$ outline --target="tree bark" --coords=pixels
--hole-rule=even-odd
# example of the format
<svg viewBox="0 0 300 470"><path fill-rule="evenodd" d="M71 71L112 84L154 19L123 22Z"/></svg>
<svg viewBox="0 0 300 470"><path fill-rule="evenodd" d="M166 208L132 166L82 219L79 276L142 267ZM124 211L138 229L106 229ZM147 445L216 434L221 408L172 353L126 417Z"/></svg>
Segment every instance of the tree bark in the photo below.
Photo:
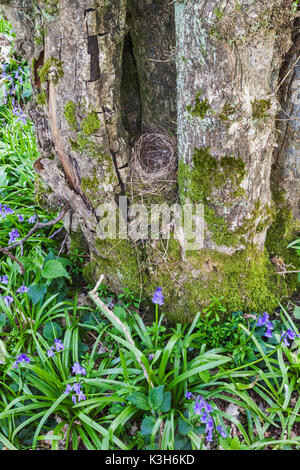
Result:
<svg viewBox="0 0 300 470"><path fill-rule="evenodd" d="M272 310L280 296L290 293L295 287L295 277L284 278L276 274L276 266L269 258L282 257L283 264L295 263L286 247L294 234L299 213L299 104L292 92L298 79L300 62L293 67L299 56L299 21L292 13L291 2L284 0L237 1L178 0L174 2L167 0L0 0L2 10L16 30L18 51L31 62L34 97L28 112L35 123L41 156L35 167L41 179L40 187L42 192L45 184L52 191L48 198L58 205L67 201L72 210L73 246L82 233L91 253L91 261L84 272L95 279L103 272L115 290L127 287L149 298L156 285L162 285L166 298L166 308L174 318L187 320L209 300L210 295L223 295L228 309ZM131 199L131 149L139 136L158 127L178 137L178 196L182 204L187 200L204 205L205 223L204 249L185 253L175 239L137 243L127 240L101 240L98 228L102 224L96 208L103 202L117 204L119 194ZM160 201L170 197L162 191ZM177 199L171 191L173 203Z"/></svg>

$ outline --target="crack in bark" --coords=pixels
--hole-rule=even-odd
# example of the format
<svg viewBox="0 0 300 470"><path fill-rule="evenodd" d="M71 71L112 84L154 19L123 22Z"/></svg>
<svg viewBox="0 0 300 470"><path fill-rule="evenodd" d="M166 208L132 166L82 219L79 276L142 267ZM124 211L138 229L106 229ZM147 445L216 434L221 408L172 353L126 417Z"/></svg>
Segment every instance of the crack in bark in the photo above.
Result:
<svg viewBox="0 0 300 470"><path fill-rule="evenodd" d="M97 81L100 77L99 55L99 49L98 40L96 35L92 36L88 36L88 53L90 56L90 82Z"/></svg>

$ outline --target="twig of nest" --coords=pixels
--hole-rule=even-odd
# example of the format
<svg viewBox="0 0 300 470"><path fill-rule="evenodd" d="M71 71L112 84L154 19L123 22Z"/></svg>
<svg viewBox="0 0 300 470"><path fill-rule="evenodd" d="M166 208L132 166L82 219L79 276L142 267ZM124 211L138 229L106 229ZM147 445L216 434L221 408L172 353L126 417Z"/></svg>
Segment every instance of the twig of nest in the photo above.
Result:
<svg viewBox="0 0 300 470"><path fill-rule="evenodd" d="M151 185L153 192L153 183L161 183L165 184L169 182L175 182L175 174L177 167L177 155L176 140L166 131L160 127L142 135L135 144L132 151L131 166L131 178L133 183L138 182L146 186Z"/></svg>

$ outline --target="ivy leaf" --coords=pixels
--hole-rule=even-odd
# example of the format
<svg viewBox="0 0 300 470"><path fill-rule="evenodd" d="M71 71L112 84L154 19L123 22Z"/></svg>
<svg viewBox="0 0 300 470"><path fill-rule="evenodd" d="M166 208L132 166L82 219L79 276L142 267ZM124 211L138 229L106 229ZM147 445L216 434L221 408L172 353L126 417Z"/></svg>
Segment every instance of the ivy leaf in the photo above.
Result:
<svg viewBox="0 0 300 470"><path fill-rule="evenodd" d="M159 409L161 406L163 401L164 391L164 385L153 388L153 389L150 390L149 395L149 400L150 408L154 409L155 410Z"/></svg>
<svg viewBox="0 0 300 470"><path fill-rule="evenodd" d="M66 270L62 265L60 261L56 260L48 260L45 264L42 271L42 276L47 279L53 279L61 277L66 277L70 280L70 277Z"/></svg>
<svg viewBox="0 0 300 470"><path fill-rule="evenodd" d="M132 403L138 408L142 410L149 410L150 408L147 397L142 393L140 392L135 392L130 396L129 395L128 400Z"/></svg>
<svg viewBox="0 0 300 470"><path fill-rule="evenodd" d="M34 285L29 287L28 290L27 294L31 299L34 305L38 304L43 298L46 292L47 292L47 288L46 285L42 284L36 284Z"/></svg>
<svg viewBox="0 0 300 470"><path fill-rule="evenodd" d="M48 322L44 325L43 332L43 336L48 340L52 342L54 339L59 338L62 336L62 330L60 326L55 322Z"/></svg>
<svg viewBox="0 0 300 470"><path fill-rule="evenodd" d="M141 424L141 435L144 436L151 435L155 421L153 417L146 416L143 420Z"/></svg>

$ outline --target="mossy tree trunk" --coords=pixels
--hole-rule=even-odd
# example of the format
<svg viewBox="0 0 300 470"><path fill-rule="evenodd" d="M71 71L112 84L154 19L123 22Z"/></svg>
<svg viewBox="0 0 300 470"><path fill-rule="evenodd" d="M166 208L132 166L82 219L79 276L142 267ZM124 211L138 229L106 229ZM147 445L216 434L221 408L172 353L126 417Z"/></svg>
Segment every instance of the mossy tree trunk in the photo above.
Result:
<svg viewBox="0 0 300 470"><path fill-rule="evenodd" d="M299 203L299 127L295 121L281 121L287 114L300 117L299 104L293 104L290 91L299 74L296 66L288 73L300 53L297 32L298 22L293 15L290 1L282 0L254 1L156 0L0 0L3 11L16 30L18 51L31 62L34 99L27 110L35 123L41 158L35 163L41 193L50 187L52 194L46 198L58 206L67 202L72 210L71 220L73 233L82 233L90 249L92 260L85 272L95 278L103 272L116 290L125 287L150 295L157 285L162 285L166 298L167 308L174 317L187 319L208 302L210 295L222 295L229 308L265 309L274 307L279 296L288 293L286 280L277 274L269 256L287 256L286 246L293 231ZM204 203L205 213L205 240L203 250L183 253L176 240L141 243L99 240L97 226L102 225L96 208L103 202L117 203L119 195L130 196L130 161L131 147L139 136L158 125L178 136L178 197L183 204L187 200ZM278 114L281 105L285 116Z"/></svg>

